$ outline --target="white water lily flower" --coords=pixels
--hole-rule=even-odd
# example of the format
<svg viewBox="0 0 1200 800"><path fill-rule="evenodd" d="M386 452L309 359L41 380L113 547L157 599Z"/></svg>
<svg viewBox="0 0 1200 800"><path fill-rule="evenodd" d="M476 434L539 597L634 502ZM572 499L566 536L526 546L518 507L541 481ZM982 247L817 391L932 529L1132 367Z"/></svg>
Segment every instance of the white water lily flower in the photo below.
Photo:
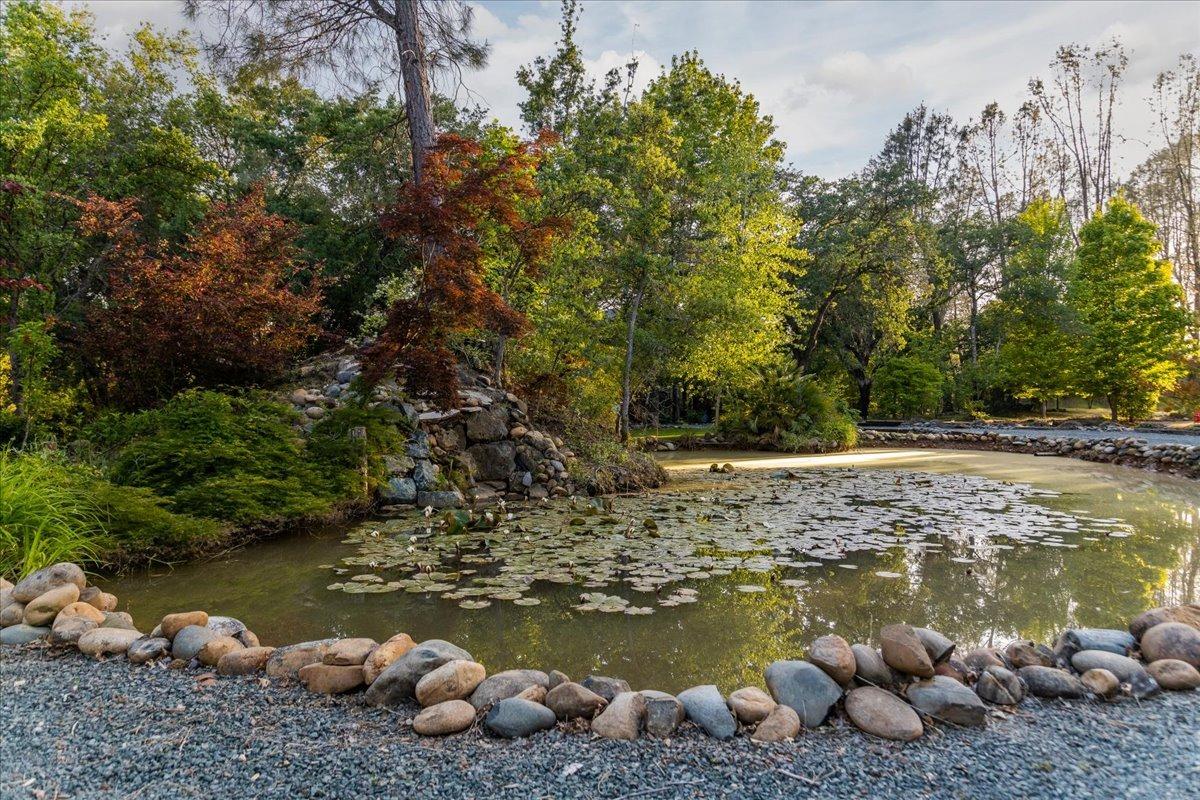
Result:
<svg viewBox="0 0 1200 800"><path fill-rule="evenodd" d="M434 511L433 507L430 505L426 506L423 513L426 518L430 518Z"/></svg>

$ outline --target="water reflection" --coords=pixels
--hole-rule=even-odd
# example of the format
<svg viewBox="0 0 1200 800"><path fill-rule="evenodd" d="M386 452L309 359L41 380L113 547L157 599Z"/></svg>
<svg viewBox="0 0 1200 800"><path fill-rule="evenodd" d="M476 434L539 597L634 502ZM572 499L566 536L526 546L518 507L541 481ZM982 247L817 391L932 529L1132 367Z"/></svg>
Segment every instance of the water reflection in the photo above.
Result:
<svg viewBox="0 0 1200 800"><path fill-rule="evenodd" d="M1196 601L1200 554L1200 488L1193 482L1072 460L961 451L875 451L823 458L768 458L706 453L669 459L667 465L679 478L671 492L690 488L698 498L759 489L766 500L778 489L765 472L780 468L827 470L832 488L845 467L872 472L880 488L897 472L981 477L1014 482L1058 495L1028 498L1056 519L1084 519L1078 530L1065 529L1035 540L983 534L965 523L957 534L935 537L940 546L895 546L849 551L814 566L735 569L728 574L679 584L699 589L699 602L663 609L647 617L575 611L581 591L613 591L537 582L529 592L542 603L526 608L503 601L469 612L433 593L350 594L328 590L330 571L319 567L359 556L358 546L343 543L345 531L331 530L258 545L207 564L131 576L108 583L144 627L168 611L201 607L243 618L268 645L332 635L364 635L382 639L402 629L419 638L444 637L462 645L490 667L556 667L577 676L594 670L622 675L639 687L678 690L697 682L716 682L725 690L760 681L761 669L773 659L801 654L813 637L833 630L851 640L870 640L884 623L902 620L937 628L965 644L1002 642L1019 635L1049 641L1065 624L1120 626L1142 609L1158 604ZM696 472L713 460L737 462L738 472L727 477ZM622 592L639 605L656 597ZM765 591L746 594L736 586L761 585ZM1118 521L1093 530L1089 519ZM660 497L636 501L662 505ZM777 509L795 511L795 500Z"/></svg>

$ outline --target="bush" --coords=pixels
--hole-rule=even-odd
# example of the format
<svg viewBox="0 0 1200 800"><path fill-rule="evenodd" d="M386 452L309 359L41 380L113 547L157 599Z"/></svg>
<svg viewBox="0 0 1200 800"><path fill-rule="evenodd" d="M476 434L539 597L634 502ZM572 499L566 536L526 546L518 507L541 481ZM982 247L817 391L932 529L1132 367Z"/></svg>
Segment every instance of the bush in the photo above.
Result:
<svg viewBox="0 0 1200 800"><path fill-rule="evenodd" d="M285 520L317 517L332 513L340 500L340 465L313 464L302 439L291 423L296 419L293 409L255 394L233 395L193 389L179 394L159 409L116 420L109 418L130 440L118 452L111 466L111 478L117 483L148 488L169 499L171 511L232 522L239 525L280 523ZM101 431L95 439L104 440L107 436Z"/></svg>
<svg viewBox="0 0 1200 800"><path fill-rule="evenodd" d="M82 204L81 227L85 233L107 239L107 295L87 308L87 329L80 328L81 347L95 369L89 379L97 395L126 409L146 406L189 386L251 385L276 376L318 331L313 320L321 305L318 285L298 292L293 287L300 264L294 244L296 230L281 217L266 212L261 188L256 188L238 203L216 204L178 252L146 244L136 232L141 219L130 201L110 202L94 196Z"/></svg>
<svg viewBox="0 0 1200 800"><path fill-rule="evenodd" d="M99 560L110 565L125 565L158 561L174 561L198 556L224 543L228 532L218 521L173 513L168 508L168 501L147 489L116 485L96 477L83 488L93 499L106 537L105 548Z"/></svg>
<svg viewBox="0 0 1200 800"><path fill-rule="evenodd" d="M346 497L360 496L365 500L388 480L389 474L383 455L403 453L411 426L406 417L394 408L382 405L371 408L362 405L346 404L329 413L315 425L308 439L307 445L310 461L330 467L339 486L339 493ZM352 432L362 428L363 438L352 438ZM366 476L362 473L365 464Z"/></svg>
<svg viewBox="0 0 1200 800"><path fill-rule="evenodd" d="M852 448L857 442L857 430L853 418L843 402L830 392L812 375L801 375L789 367L769 366L759 370L755 380L749 388L735 394L723 413L719 427L723 434L744 442L795 452Z"/></svg>
<svg viewBox="0 0 1200 800"><path fill-rule="evenodd" d="M87 493L81 492L69 472L61 465L43 455L2 450L0 454L0 575L17 578L58 561L94 562L106 546L98 508Z"/></svg>
<svg viewBox="0 0 1200 800"><path fill-rule="evenodd" d="M874 378L873 395L878 411L885 417L898 418L910 418L918 416L934 416L942 403L943 379L941 372L932 364L912 356L899 356L889 360L878 369Z"/></svg>

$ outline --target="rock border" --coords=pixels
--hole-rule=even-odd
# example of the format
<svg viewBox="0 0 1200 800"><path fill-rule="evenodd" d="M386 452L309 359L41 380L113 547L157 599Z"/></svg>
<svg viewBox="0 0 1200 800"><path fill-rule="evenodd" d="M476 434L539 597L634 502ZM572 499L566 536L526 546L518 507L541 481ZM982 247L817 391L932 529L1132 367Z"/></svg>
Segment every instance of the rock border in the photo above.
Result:
<svg viewBox="0 0 1200 800"><path fill-rule="evenodd" d="M805 659L777 660L764 670L765 688L745 686L726 696L713 684L692 687L675 696L650 689L635 691L620 678L590 675L577 682L558 670L513 669L491 674L465 650L445 640L416 641L402 632L381 643L363 637L319 640L266 648L241 621L199 610L170 613L147 635L137 630L129 614L115 610L117 598L89 585L80 566L64 562L32 573L14 585L0 579L0 645L75 648L98 659L123 657L133 664L165 663L171 669L205 668L224 676L264 675L271 680L297 681L313 694L361 693L366 703L384 707L413 701L423 707L411 723L418 736L442 736L463 732L479 725L500 738L522 738L558 726L608 739L669 738L686 719L719 741L745 735L755 742L790 742L805 728L817 728L839 712L867 735L902 742L917 740L931 724L984 728L989 718L1012 710L1030 695L1045 699L1112 701L1124 697L1144 700L1165 690L1182 691L1200 689L1200 603L1153 609L1134 617L1127 630L1080 628L1064 630L1053 647L1018 639L1003 648L981 648L957 657L955 643L935 630L898 623L882 627L879 650L832 634L814 640Z"/></svg>
<svg viewBox="0 0 1200 800"><path fill-rule="evenodd" d="M1150 443L1135 436L1116 436L1099 439L1084 439L1062 435L1041 435L1027 436L989 432L884 430L876 429L860 429L859 446L886 446L901 444L911 447L990 450L1048 456L1065 456L1095 462L1142 468L1200 480L1200 444L1190 445L1178 443Z"/></svg>

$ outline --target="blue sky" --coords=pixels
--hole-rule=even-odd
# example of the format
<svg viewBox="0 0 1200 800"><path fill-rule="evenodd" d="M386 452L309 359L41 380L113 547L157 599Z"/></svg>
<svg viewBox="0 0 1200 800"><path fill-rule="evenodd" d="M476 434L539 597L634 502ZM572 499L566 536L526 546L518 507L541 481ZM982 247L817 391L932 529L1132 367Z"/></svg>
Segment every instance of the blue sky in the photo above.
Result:
<svg viewBox="0 0 1200 800"><path fill-rule="evenodd" d="M884 3L862 2L585 2L578 38L591 71L599 74L638 55L643 80L649 80L674 54L696 48L713 69L739 81L775 120L793 166L831 178L859 169L906 110L923 101L964 121L994 99L1011 112L1025 97L1029 78L1045 73L1057 46L1069 42L1095 44L1118 34L1131 55L1118 114L1118 172L1123 175L1148 153L1152 120L1146 102L1155 74L1171 66L1182 52L1200 53L1200 2ZM521 92L513 77L518 66L552 50L558 35L558 0L539 2L486 0L476 3L476 32L493 44L489 68L465 77L472 96L503 121L515 125ZM176 3L167 1L108 0L86 3L115 45L144 19L169 29L188 27Z"/></svg>

